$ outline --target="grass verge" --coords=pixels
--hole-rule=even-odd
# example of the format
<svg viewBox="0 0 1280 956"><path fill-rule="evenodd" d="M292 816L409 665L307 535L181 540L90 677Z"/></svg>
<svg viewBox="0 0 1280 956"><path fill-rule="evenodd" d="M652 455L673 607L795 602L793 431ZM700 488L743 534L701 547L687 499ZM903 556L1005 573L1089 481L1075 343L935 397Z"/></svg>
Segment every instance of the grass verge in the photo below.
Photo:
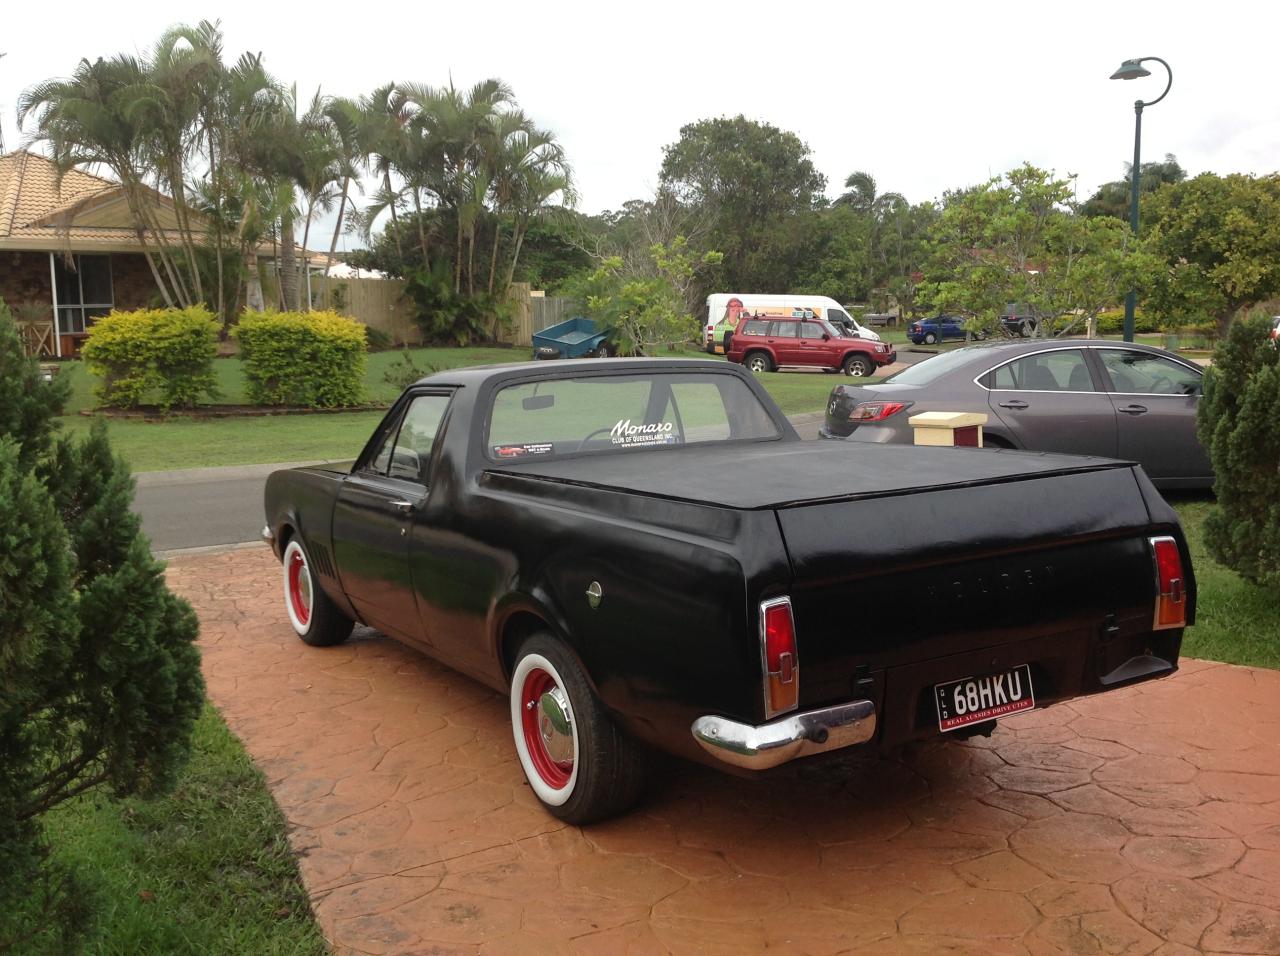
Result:
<svg viewBox="0 0 1280 956"><path fill-rule="evenodd" d="M1274 591L1249 583L1234 572L1213 560L1204 542L1203 523L1211 505L1208 499L1184 497L1171 500L1181 518L1191 551L1198 592L1196 624L1187 630L1182 647L1183 655L1252 666L1280 668L1280 601Z"/></svg>
<svg viewBox="0 0 1280 956"><path fill-rule="evenodd" d="M208 705L195 729L192 759L172 795L152 800L130 799L118 802L83 797L53 811L45 824L58 863L73 869L92 911L92 924L77 951L86 954L142 956L149 954L325 954L327 945L314 921L287 839L283 817L269 794L264 778L216 712Z"/></svg>

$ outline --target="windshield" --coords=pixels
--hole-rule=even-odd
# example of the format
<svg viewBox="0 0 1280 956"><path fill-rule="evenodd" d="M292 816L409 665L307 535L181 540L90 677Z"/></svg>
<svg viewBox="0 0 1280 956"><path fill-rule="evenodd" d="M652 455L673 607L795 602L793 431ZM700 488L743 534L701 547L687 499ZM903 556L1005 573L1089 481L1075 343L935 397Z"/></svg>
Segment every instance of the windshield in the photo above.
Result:
<svg viewBox="0 0 1280 956"><path fill-rule="evenodd" d="M490 458L502 460L592 452L630 453L658 447L742 440L776 439L781 435L769 412L747 385L735 376L715 373L664 373L570 377L509 385L495 394L485 441Z"/></svg>
<svg viewBox="0 0 1280 956"><path fill-rule="evenodd" d="M909 367L885 379L884 384L926 385L955 370L961 368L975 360L975 352L970 349L958 349L953 351L937 355Z"/></svg>

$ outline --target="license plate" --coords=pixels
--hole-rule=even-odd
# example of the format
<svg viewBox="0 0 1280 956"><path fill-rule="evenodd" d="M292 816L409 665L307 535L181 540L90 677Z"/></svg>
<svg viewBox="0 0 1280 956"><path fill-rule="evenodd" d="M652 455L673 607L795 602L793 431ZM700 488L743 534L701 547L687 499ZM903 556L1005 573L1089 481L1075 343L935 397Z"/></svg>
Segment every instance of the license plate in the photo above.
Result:
<svg viewBox="0 0 1280 956"><path fill-rule="evenodd" d="M945 732L1027 710L1033 709L1035 705L1029 665L1022 665L1007 671L982 677L973 677L934 686L940 731Z"/></svg>

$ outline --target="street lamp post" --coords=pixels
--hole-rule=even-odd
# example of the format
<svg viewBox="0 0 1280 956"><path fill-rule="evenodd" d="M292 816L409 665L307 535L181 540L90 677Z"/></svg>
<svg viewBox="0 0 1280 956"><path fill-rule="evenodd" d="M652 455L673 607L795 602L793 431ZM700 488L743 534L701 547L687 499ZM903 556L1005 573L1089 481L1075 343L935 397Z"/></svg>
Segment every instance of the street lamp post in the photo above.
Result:
<svg viewBox="0 0 1280 956"><path fill-rule="evenodd" d="M1145 57L1125 60L1109 79L1131 80L1151 75L1150 71L1142 66L1143 62L1154 61L1163 65L1168 74L1168 81L1162 94L1154 100L1146 102L1140 99L1135 102L1134 107L1136 116L1135 123L1134 157L1131 172L1131 202L1130 217L1133 236L1137 238L1139 231L1139 191L1140 169L1141 126L1144 107L1154 105L1164 99L1172 85L1172 72L1167 62L1158 57ZM1126 297L1123 336L1126 342L1134 341L1136 301L1136 290L1130 290Z"/></svg>

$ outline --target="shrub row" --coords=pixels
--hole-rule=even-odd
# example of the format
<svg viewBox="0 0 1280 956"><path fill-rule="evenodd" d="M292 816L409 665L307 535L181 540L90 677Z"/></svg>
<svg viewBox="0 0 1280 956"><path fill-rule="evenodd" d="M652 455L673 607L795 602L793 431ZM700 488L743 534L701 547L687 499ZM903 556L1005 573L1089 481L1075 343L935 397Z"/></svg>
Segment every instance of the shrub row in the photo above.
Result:
<svg viewBox="0 0 1280 956"><path fill-rule="evenodd" d="M192 407L203 397L216 397L215 379L212 364L216 355L219 325L207 308L198 306L184 309L148 309L129 312L114 312L95 322L81 353L88 366L102 381L95 391L104 405L119 407L134 407L150 401L166 410L173 406Z"/></svg>
<svg viewBox="0 0 1280 956"><path fill-rule="evenodd" d="M363 380L367 350L366 329L362 323L332 312L284 313L245 313L233 332L240 345L249 400L255 404L336 407L360 404L363 396Z"/></svg>
<svg viewBox="0 0 1280 956"><path fill-rule="evenodd" d="M199 306L186 309L151 309L128 312L114 312L95 323L81 353L90 370L102 380L95 393L104 406L131 408L150 403L166 411L173 407L194 407L200 400L217 398L213 362L216 356L219 325L209 311ZM337 407L361 403L367 344L365 325L332 312L282 313L245 313L234 333L240 344L249 401L254 404Z"/></svg>
<svg viewBox="0 0 1280 956"><path fill-rule="evenodd" d="M1124 309L1114 309L1098 313L1097 326L1099 334L1119 334L1123 331ZM1160 325L1153 316L1138 309L1135 313L1135 333L1156 333L1161 331Z"/></svg>

